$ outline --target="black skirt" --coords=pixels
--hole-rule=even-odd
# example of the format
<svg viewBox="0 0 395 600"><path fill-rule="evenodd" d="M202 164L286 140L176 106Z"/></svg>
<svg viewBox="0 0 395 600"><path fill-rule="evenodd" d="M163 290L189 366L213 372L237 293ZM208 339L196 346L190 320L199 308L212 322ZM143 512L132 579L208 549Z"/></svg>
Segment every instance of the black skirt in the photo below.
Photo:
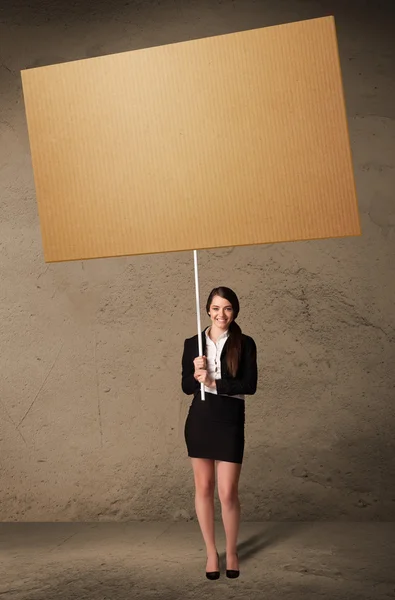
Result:
<svg viewBox="0 0 395 600"><path fill-rule="evenodd" d="M244 448L245 403L242 399L205 392L205 401L201 401L201 394L199 390L195 395L190 407L185 426L185 439L189 457L210 459L241 464L243 460Z"/></svg>

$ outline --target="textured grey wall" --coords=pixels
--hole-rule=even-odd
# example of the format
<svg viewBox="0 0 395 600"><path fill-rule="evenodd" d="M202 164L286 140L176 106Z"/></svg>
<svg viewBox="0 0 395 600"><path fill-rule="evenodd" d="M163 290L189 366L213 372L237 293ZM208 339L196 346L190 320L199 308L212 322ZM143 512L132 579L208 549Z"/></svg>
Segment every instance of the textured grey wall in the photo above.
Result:
<svg viewBox="0 0 395 600"><path fill-rule="evenodd" d="M200 252L201 303L214 285L225 284L235 289L241 299L240 325L258 343L260 372L258 393L247 400L246 451L241 483L244 519L294 519L393 520L395 515L395 406L395 326L394 227L395 103L393 21L384 4L295 1L273 2L192 0L180 2L94 2L91 7L63 2L15 3L1 8L0 151L0 331L1 353L0 388L0 520L102 520L190 518L194 515L192 478L182 432L190 400L180 390L180 365L183 339L195 333L193 253L186 253L46 265L43 259L21 88L20 69L332 14L336 17L363 233L361 238L309 242Z"/></svg>

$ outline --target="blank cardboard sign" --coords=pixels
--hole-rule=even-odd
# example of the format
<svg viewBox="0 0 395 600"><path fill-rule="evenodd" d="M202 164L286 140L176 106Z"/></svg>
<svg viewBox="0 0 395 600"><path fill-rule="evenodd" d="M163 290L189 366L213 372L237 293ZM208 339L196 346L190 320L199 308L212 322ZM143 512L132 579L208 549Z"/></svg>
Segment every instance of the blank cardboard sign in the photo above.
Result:
<svg viewBox="0 0 395 600"><path fill-rule="evenodd" d="M49 262L361 235L334 19L326 17L43 67L21 71L45 261Z"/></svg>

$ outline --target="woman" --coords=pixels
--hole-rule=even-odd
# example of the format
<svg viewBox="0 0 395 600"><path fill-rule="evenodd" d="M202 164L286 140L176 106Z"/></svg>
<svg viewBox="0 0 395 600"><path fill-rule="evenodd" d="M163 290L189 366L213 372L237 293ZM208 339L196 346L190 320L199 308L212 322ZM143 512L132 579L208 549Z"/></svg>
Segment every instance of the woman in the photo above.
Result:
<svg viewBox="0 0 395 600"><path fill-rule="evenodd" d="M252 338L243 334L236 321L239 311L239 302L235 293L227 287L217 287L212 290L207 300L206 309L212 324L202 332L203 356L199 357L198 344L198 335L185 340L182 362L182 389L185 394L194 395L185 424L185 439L194 474L195 486L195 506L199 523L206 546L207 554L206 575L208 579L219 579L219 560L215 540L214 517L215 464L217 464L218 491L221 504L222 518L226 536L226 575L231 578L239 577L239 565L237 551L237 541L240 517L240 505L238 495L238 485L244 451L245 395L255 394L257 385L257 357L256 344ZM201 382L205 387L205 401L201 401Z"/></svg>

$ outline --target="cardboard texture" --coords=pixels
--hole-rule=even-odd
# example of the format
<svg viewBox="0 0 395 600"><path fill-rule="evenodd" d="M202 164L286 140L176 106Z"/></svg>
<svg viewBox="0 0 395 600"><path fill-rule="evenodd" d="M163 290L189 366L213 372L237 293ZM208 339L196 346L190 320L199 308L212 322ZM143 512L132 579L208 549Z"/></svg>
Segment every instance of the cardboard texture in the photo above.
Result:
<svg viewBox="0 0 395 600"><path fill-rule="evenodd" d="M327 17L26 70L21 73L45 260L49 262L360 235L360 227L334 19Z"/></svg>

